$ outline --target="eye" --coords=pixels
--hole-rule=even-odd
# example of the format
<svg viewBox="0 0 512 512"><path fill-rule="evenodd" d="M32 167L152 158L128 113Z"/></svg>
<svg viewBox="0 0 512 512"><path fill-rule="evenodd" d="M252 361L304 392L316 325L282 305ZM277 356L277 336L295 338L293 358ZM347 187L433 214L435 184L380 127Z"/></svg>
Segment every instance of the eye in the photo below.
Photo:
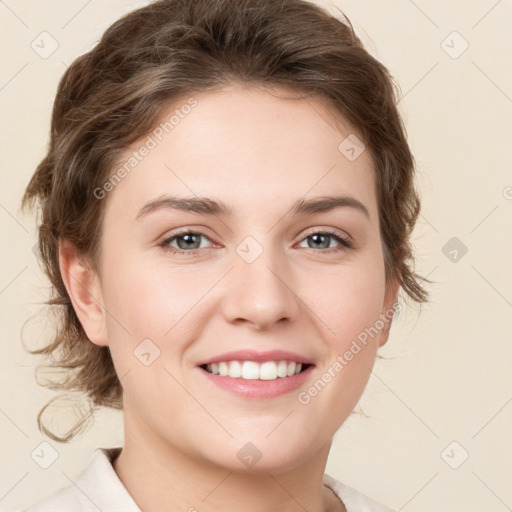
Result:
<svg viewBox="0 0 512 512"><path fill-rule="evenodd" d="M173 235L160 243L159 246L172 254L185 254L193 256L198 254L201 249L208 248L201 244L201 239L210 240L207 236L202 233L188 230ZM344 250L353 248L353 244L349 239L342 236L338 232L325 231L317 231L309 234L302 240L305 241L311 239L312 243L308 243L308 248L313 249L321 249L320 252L325 253L339 252ZM336 242L339 246L331 247L332 240ZM177 247L172 245L173 243L177 243Z"/></svg>
<svg viewBox="0 0 512 512"><path fill-rule="evenodd" d="M313 243L308 243L308 248L317 249L317 248L324 249L330 249L319 251L325 253L338 252L343 250L352 248L353 246L350 240L340 235L336 232L330 231L317 231L310 234L303 239L306 240L311 239ZM338 247L329 247L330 243L333 240L338 243Z"/></svg>
<svg viewBox="0 0 512 512"><path fill-rule="evenodd" d="M197 254L201 248L201 237L210 240L205 235L199 232L188 231L184 231L166 239L159 244L163 249L173 254L178 253L186 253L192 255ZM178 247L175 247L170 244L176 241Z"/></svg>

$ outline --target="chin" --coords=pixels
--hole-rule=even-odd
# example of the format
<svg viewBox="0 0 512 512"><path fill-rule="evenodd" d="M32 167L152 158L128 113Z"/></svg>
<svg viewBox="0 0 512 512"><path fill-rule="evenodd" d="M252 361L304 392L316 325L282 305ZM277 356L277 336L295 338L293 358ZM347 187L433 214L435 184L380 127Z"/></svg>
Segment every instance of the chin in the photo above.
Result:
<svg viewBox="0 0 512 512"><path fill-rule="evenodd" d="M220 442L213 453L205 454L211 463L237 473L256 473L268 472L275 474L283 473L294 469L303 464L309 455L312 443L305 439L292 439L277 435L273 439L273 433L267 438L263 435L249 436L245 435L230 439L228 443L221 447Z"/></svg>

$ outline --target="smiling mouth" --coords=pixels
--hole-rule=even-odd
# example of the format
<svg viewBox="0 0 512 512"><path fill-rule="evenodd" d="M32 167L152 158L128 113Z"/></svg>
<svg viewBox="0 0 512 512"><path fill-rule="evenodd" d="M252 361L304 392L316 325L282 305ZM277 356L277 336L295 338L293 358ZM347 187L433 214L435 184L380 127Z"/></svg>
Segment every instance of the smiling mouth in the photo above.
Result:
<svg viewBox="0 0 512 512"><path fill-rule="evenodd" d="M234 379L257 380L275 380L290 377L302 373L308 368L314 365L285 360L275 361L268 361L261 363L253 361L240 361L235 360L201 365L200 368L209 373L223 377L229 377Z"/></svg>

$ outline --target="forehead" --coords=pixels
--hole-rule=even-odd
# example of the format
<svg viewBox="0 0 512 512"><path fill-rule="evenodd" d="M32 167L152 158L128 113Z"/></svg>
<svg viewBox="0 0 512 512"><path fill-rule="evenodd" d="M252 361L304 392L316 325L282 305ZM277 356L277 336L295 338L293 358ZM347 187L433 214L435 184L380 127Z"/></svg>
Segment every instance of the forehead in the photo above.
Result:
<svg viewBox="0 0 512 512"><path fill-rule="evenodd" d="M348 194L354 196L366 205L373 220L377 214L373 163L368 150L364 151L355 158L347 158L346 147L361 138L355 129L339 117L335 118L326 103L313 97L298 99L297 93L285 89L237 86L183 97L164 109L152 132L132 145L118 162L116 169L125 168L124 176L107 195L109 209L131 221L147 201L161 195L214 197L228 204L237 214L269 212L273 205L291 204L302 197Z"/></svg>

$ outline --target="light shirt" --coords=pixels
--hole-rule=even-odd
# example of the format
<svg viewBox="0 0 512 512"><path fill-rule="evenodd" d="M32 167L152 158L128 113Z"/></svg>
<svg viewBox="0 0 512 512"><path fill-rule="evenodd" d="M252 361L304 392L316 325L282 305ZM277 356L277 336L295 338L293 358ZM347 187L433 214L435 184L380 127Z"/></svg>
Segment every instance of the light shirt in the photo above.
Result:
<svg viewBox="0 0 512 512"><path fill-rule="evenodd" d="M91 456L86 466L71 483L40 500L22 511L11 511L15 512L142 512L117 475L113 467L112 462L121 451L121 447L113 448L97 448ZM323 483L328 487L340 498L348 512L396 512L391 509L371 499L328 475L324 474Z"/></svg>

